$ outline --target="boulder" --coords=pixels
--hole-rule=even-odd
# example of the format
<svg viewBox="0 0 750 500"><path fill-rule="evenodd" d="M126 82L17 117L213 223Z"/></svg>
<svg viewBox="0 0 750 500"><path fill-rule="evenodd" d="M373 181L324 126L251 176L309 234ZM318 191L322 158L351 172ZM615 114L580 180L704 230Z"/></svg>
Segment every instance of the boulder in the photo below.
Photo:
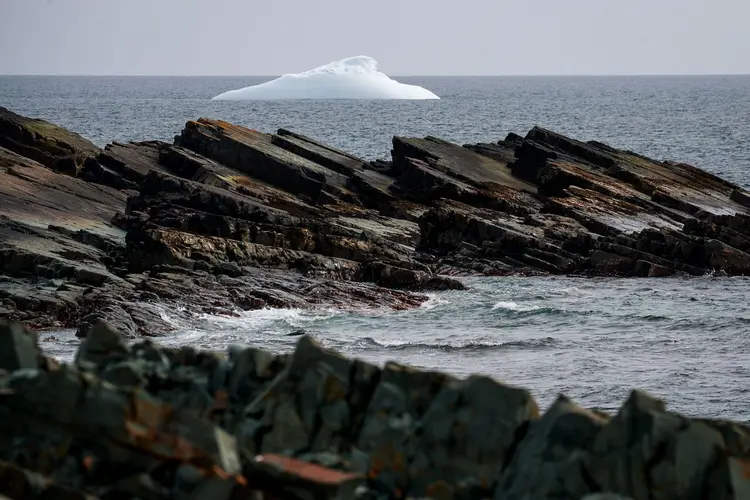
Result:
<svg viewBox="0 0 750 500"><path fill-rule="evenodd" d="M4 320L0 320L0 370L10 371L37 368L39 364L40 353L38 345L38 339L36 333L30 330L19 323Z"/></svg>
<svg viewBox="0 0 750 500"><path fill-rule="evenodd" d="M88 362L98 366L124 359L128 357L130 350L121 333L109 324L104 322L97 322L86 332L85 337L77 353L76 361L79 365L84 362Z"/></svg>
<svg viewBox="0 0 750 500"><path fill-rule="evenodd" d="M634 265L633 259L599 250L597 250L592 253L590 261L591 262L591 266L594 271L603 275L625 275L629 273Z"/></svg>
<svg viewBox="0 0 750 500"><path fill-rule="evenodd" d="M468 493L467 489L484 491L485 496L491 494L490 486L496 483L499 473L514 454L516 446L516 437L538 414L538 406L528 391L503 385L487 377L474 376L462 381L450 381L442 387L421 420L421 431L414 441L414 452L408 466L410 482L410 495L431 496L432 492L443 490L457 496Z"/></svg>
<svg viewBox="0 0 750 500"><path fill-rule="evenodd" d="M656 498L702 498L717 464L723 460L725 445L720 433L706 424L687 420L683 417L666 412L664 403L642 392L634 391L620 411L596 437L591 444L591 453L585 465L586 469L602 491L618 493L637 499ZM716 493L730 486L714 484Z"/></svg>
<svg viewBox="0 0 750 500"><path fill-rule="evenodd" d="M17 114L0 106L0 146L39 163L54 171L75 176L87 158L98 154L99 148L79 135L44 120L28 118Z"/></svg>
<svg viewBox="0 0 750 500"><path fill-rule="evenodd" d="M499 499L566 498L583 498L593 490L583 467L590 445L608 421L607 417L587 410L578 406L566 397L560 396L541 418L531 422L523 437L519 441L512 459L503 472L498 482L494 498Z"/></svg>

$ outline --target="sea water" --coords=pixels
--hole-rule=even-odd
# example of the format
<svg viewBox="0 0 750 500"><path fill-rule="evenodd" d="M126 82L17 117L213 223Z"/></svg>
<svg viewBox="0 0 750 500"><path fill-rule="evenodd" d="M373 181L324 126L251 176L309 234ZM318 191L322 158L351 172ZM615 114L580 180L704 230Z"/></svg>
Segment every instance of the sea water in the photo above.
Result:
<svg viewBox="0 0 750 500"><path fill-rule="evenodd" d="M750 280L743 278L705 278L636 279L526 278L474 278L466 280L469 291L435 293L423 307L411 311L355 310L265 310L242 313L239 318L196 315L188 322L174 324L174 332L160 341L173 346L188 344L209 349L224 349L232 343L251 344L284 353L292 349L297 338L288 334L302 329L334 349L379 363L389 360L463 375L480 372L529 389L546 406L561 391L584 405L610 410L621 404L630 388L640 387L667 399L670 408L687 414L748 420L750 396ZM702 77L394 77L397 81L422 86L441 96L440 100L410 101L330 100L225 102L210 100L221 92L268 81L275 77L0 77L0 104L22 114L42 117L77 131L101 146L108 142L153 139L171 140L187 121L203 116L223 119L267 132L285 126L369 159L388 157L392 135L435 135L461 143L498 140L511 131L523 133L536 124L586 140L595 139L657 158L689 162L750 188L750 76ZM78 342L70 331L43 334L45 350L62 359L71 359Z"/></svg>

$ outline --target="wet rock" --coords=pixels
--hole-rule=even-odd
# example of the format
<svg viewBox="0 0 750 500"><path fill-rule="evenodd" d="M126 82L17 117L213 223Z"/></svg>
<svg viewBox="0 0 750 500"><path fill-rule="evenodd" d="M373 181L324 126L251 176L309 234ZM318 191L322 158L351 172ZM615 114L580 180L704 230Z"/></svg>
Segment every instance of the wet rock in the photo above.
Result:
<svg viewBox="0 0 750 500"><path fill-rule="evenodd" d="M106 363L111 363L120 360L126 359L130 353L130 349L120 332L108 323L102 322L97 322L88 330L76 356L76 363L89 362L101 367Z"/></svg>
<svg viewBox="0 0 750 500"><path fill-rule="evenodd" d="M134 337L138 328L130 316L123 308L116 304L109 304L86 316L81 319L76 335L79 337L86 338L93 327L97 324L101 322L109 324L112 328L128 337Z"/></svg>
<svg viewBox="0 0 750 500"><path fill-rule="evenodd" d="M675 270L670 268L639 259L635 264L633 272L636 276L645 277L667 277L675 274Z"/></svg>
<svg viewBox="0 0 750 500"><path fill-rule="evenodd" d="M388 264L381 262L372 262L364 265L361 274L362 280L372 281L378 285L390 288L418 291L445 290L462 290L466 289L465 285L456 279L443 276L434 275L428 271L427 272L414 269L409 269Z"/></svg>
<svg viewBox="0 0 750 500"><path fill-rule="evenodd" d="M632 259L618 255L599 250L595 250L592 254L590 259L592 268L597 272L606 275L623 275L628 274L633 267L634 263Z"/></svg>

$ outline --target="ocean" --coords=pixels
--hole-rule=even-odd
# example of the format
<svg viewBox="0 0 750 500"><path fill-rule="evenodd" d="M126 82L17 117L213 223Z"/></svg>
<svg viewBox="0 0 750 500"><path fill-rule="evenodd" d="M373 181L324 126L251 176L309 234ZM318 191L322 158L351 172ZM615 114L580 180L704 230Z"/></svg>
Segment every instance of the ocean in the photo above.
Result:
<svg viewBox="0 0 750 500"><path fill-rule="evenodd" d="M280 352L290 351L297 339L289 333L303 329L328 346L380 364L388 360L462 375L481 373L530 389L543 407L563 392L584 406L614 411L635 386L667 399L669 408L690 415L750 421L750 305L747 300L750 279L705 276L697 278L637 279L527 278L469 278L467 291L435 293L423 307L412 311L266 310L243 313L239 319L198 315L188 324L174 322L175 331L160 342L222 350L232 344L250 344ZM693 164L750 188L750 76L660 77L414 77L395 79L425 87L442 97L436 101L319 101L213 102L211 96L271 79L258 77L0 77L0 105L22 114L41 117L74 130L101 146L112 141L171 140L188 120L204 117L218 118L269 133L283 126L369 159L388 157L392 135L434 135L460 143L496 141L510 132L524 134L536 124L585 140L594 139L660 159L673 159ZM71 359L77 343L71 331L44 333L45 350L62 359Z"/></svg>

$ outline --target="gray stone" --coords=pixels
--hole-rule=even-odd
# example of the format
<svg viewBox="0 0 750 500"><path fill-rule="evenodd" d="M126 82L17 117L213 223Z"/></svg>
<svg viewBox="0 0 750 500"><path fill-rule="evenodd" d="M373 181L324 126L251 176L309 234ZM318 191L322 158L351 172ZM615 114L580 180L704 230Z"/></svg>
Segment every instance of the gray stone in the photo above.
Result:
<svg viewBox="0 0 750 500"><path fill-rule="evenodd" d="M138 498L142 500L162 500L167 497L168 492L161 486L154 481L152 477L145 473L141 473L121 479L114 487L113 490L123 495L130 495Z"/></svg>
<svg viewBox="0 0 750 500"><path fill-rule="evenodd" d="M229 352L232 365L228 381L228 392L230 397L246 403L255 398L265 384L277 375L283 366L277 357L266 351L254 348L234 349Z"/></svg>
<svg viewBox="0 0 750 500"><path fill-rule="evenodd" d="M86 316L80 320L76 336L86 338L89 332L96 324L104 322L108 324L125 336L131 338L136 336L138 328L130 314L119 304L110 301L107 305L100 307L94 312Z"/></svg>
<svg viewBox="0 0 750 500"><path fill-rule="evenodd" d="M212 478L203 478L198 484L193 492L185 497L189 500L202 500L206 499L217 500L230 500L237 486L236 481L230 479Z"/></svg>
<svg viewBox="0 0 750 500"><path fill-rule="evenodd" d="M270 431L263 436L262 447L262 452L267 453L292 452L301 450L309 446L310 440L310 435L306 432L304 423L298 413L292 398L288 398L272 406L267 412L263 422L272 427Z"/></svg>
<svg viewBox="0 0 750 500"><path fill-rule="evenodd" d="M302 378L308 369L316 363L323 363L329 366L333 372L337 374L340 378L347 378L352 362L340 354L325 349L309 335L304 335L298 342L294 353L290 361L289 372L292 377Z"/></svg>
<svg viewBox="0 0 750 500"><path fill-rule="evenodd" d="M75 414L83 389L83 384L80 373L65 366L53 372L44 372L38 369L20 370L8 375L3 381L2 386L11 393L3 398L3 406L11 408L17 418L24 413L32 415L36 418L65 425L72 425L75 421Z"/></svg>
<svg viewBox="0 0 750 500"><path fill-rule="evenodd" d="M607 423L607 418L579 407L562 395L557 400L540 419L530 423L528 431L518 446L511 462L504 470L497 487L494 498L498 500L532 500L538 498L578 498L591 491L590 486L583 477L583 462L589 446L603 426Z"/></svg>
<svg viewBox="0 0 750 500"><path fill-rule="evenodd" d="M409 459L413 452L415 428L415 419L407 410L408 405L406 396L402 390L394 384L381 381L374 393L357 440L356 449L352 456L356 456L354 471L377 477L377 481L391 491L398 489L405 490L408 483L407 466Z"/></svg>
<svg viewBox="0 0 750 500"><path fill-rule="evenodd" d="M632 500L631 498L623 496L613 493L594 493L585 496L580 499L583 500Z"/></svg>
<svg viewBox="0 0 750 500"><path fill-rule="evenodd" d="M750 470L750 462L747 458L743 459L733 457L728 459L729 463L729 486L732 493L731 500L737 500L750 498L750 474L748 474L748 470Z"/></svg>
<svg viewBox="0 0 750 500"><path fill-rule="evenodd" d="M103 379L115 385L123 387L136 387L144 385L145 381L145 372L146 368L144 364L137 361L123 361L106 366L102 374Z"/></svg>
<svg viewBox="0 0 750 500"><path fill-rule="evenodd" d="M639 391L633 391L622 409L599 434L593 443L591 456L587 459L586 468L593 479L606 491L617 492L638 499L666 499L671 498L698 499L703 496L703 485L710 475L711 470L722 455L725 447L721 434L702 422L692 422L680 416L666 412L663 402Z"/></svg>
<svg viewBox="0 0 750 500"><path fill-rule="evenodd" d="M124 359L130 355L130 349L119 331L107 323L102 322L98 322L88 331L85 339L80 346L76 358L76 362L83 361L87 361L92 362L100 366L105 363Z"/></svg>
<svg viewBox="0 0 750 500"><path fill-rule="evenodd" d="M40 354L38 346L38 338L35 332L28 329L19 323L4 320L0 320L0 369L8 371L12 371L20 369L35 368L39 366L39 358Z"/></svg>
<svg viewBox="0 0 750 500"><path fill-rule="evenodd" d="M419 453L409 465L412 494L425 495L433 488L440 484L457 485L463 479L474 479L488 488L498 479L498 475L514 446L517 433L531 420L538 416L538 407L528 391L503 385L487 377L474 376L462 381L452 381L444 385L421 421L422 431L415 446Z"/></svg>

